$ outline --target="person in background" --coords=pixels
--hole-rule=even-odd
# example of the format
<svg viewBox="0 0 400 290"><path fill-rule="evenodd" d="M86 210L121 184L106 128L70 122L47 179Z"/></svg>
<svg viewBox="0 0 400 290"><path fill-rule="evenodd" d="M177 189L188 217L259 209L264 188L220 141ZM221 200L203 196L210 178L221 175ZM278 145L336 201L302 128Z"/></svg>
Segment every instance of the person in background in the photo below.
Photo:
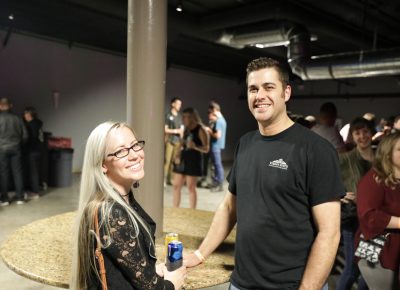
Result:
<svg viewBox="0 0 400 290"><path fill-rule="evenodd" d="M196 190L197 178L202 175L202 153L207 153L209 150L209 137L196 110L192 108L186 108L183 112L182 120L185 127L184 135L180 150L177 155L174 162L173 197L173 207L180 207L181 197L181 191L185 181L189 192L189 202L190 208L196 208L197 200L197 192Z"/></svg>
<svg viewBox="0 0 400 290"><path fill-rule="evenodd" d="M395 133L384 137L379 144L371 170L362 178L358 186L357 209L360 226L356 234L356 245L359 245L360 234L363 234L365 240L369 240L378 236L387 234L387 238L382 250L377 264L372 264L363 259L359 259L358 264L360 271L366 282L370 290L396 290L400 289L399 278L400 256L400 133Z"/></svg>
<svg viewBox="0 0 400 290"><path fill-rule="evenodd" d="M350 151L339 155L341 174L346 191L346 196L341 199L341 231L344 249L345 265L342 273L336 285L336 290L350 290L360 275L358 267L354 260L354 236L358 226L358 222L356 205L357 201L357 186L359 181L371 168L374 157L374 153L371 146L373 132L373 128L368 120L358 117L350 123L349 133L356 147ZM368 289L364 281L361 276L358 285L358 290L364 290Z"/></svg>
<svg viewBox="0 0 400 290"><path fill-rule="evenodd" d="M310 123L309 125L309 129L310 129L316 125L316 120L315 116L311 115L307 115L305 118L305 120L309 122Z"/></svg>
<svg viewBox="0 0 400 290"><path fill-rule="evenodd" d="M392 117L388 117L390 118L381 119L380 126L382 126L382 129L376 132L372 139L374 145L378 145L381 140L386 136L390 134L392 131L394 118Z"/></svg>
<svg viewBox="0 0 400 290"><path fill-rule="evenodd" d="M396 132L400 132L400 115L396 116L394 120L392 132L394 133Z"/></svg>
<svg viewBox="0 0 400 290"><path fill-rule="evenodd" d="M29 191L27 195L28 199L35 199L39 198L39 193L41 156L43 149L43 122L39 119L35 107L26 107L24 111L23 117L28 133L28 139L25 147L27 158L26 158L28 167L27 174L30 192Z"/></svg>
<svg viewBox="0 0 400 290"><path fill-rule="evenodd" d="M224 171L221 155L221 150L225 149L225 144L227 124L225 119L222 115L220 105L214 101L211 101L209 105L209 113L213 113L217 118L214 131L209 129L207 131L211 138L210 153L211 160L213 165L214 169L213 183L210 191L214 192L223 191Z"/></svg>
<svg viewBox="0 0 400 290"><path fill-rule="evenodd" d="M276 60L264 57L251 61L247 68L247 93L248 107L258 124L258 129L250 132L241 137L236 149L234 162L228 177L229 187L224 199L216 212L208 232L200 246L195 252L184 256L184 265L191 267L201 264L223 241L236 224L235 264L228 289L279 289L316 290L327 289L326 281L334 262L340 238L340 198L345 194L341 180L337 152L329 142L301 125L293 122L287 115L286 104L291 95L288 72L285 65Z"/></svg>
<svg viewBox="0 0 400 290"><path fill-rule="evenodd" d="M155 244L154 236L156 225L152 219L137 202L135 194L139 187L138 183L144 176L144 166L145 156L143 148L145 144L144 140L139 140L134 132L127 124L119 122L106 122L99 125L91 132L87 141L84 156L77 219L70 288L74 290L102 290L98 260L95 256L96 244L101 242L101 251L104 258L107 284L108 290L159 289L171 290L182 288L186 271L184 266L170 273L162 262L156 267ZM96 214L98 218L99 230L99 236L97 236L94 221Z"/></svg>
<svg viewBox="0 0 400 290"><path fill-rule="evenodd" d="M197 181L197 185L198 187L211 188L213 184L207 184L207 180L209 175L209 166L210 152L202 154L203 162L202 176L198 182ZM215 129L217 118L216 114L213 113L209 111L208 114L208 126L206 127L205 128L208 133L209 133L210 138L210 144L212 141L213 137L211 137L212 133L215 133L216 129ZM216 170L213 167L212 170Z"/></svg>
<svg viewBox="0 0 400 290"><path fill-rule="evenodd" d="M10 175L12 175L14 182L16 194L16 200L18 205L24 204L24 186L23 177L22 154L22 144L27 140L28 136L26 129L21 118L11 112L12 105L8 98L1 98L0 101L0 174L1 206L8 206L10 201L8 195Z"/></svg>
<svg viewBox="0 0 400 290"><path fill-rule="evenodd" d="M170 109L167 113L165 117L165 126L164 130L166 139L165 146L165 161L164 166L165 184L172 185L172 163L179 149L184 130L182 122L182 118L179 112L181 108L182 102L180 98L175 97L171 100L170 105Z"/></svg>
<svg viewBox="0 0 400 290"><path fill-rule="evenodd" d="M326 102L320 107L320 111L318 121L318 123L310 129L327 140L333 145L338 152L345 152L346 148L343 140L338 130L335 125L337 117L337 109L335 105L330 102Z"/></svg>

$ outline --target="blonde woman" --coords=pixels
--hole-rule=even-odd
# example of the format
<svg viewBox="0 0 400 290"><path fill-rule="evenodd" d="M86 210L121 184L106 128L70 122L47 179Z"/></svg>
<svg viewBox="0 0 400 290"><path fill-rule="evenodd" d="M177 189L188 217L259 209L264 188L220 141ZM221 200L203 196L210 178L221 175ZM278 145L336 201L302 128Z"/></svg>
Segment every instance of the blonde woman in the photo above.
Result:
<svg viewBox="0 0 400 290"><path fill-rule="evenodd" d="M173 183L173 207L180 207L181 197L181 190L186 181L189 193L189 202L190 208L196 208L197 200L197 191L196 193L197 178L202 175L202 153L208 153L209 149L209 137L202 123L198 113L194 108L186 108L183 112L182 119L185 129L182 144L175 161L173 172L174 172Z"/></svg>
<svg viewBox="0 0 400 290"><path fill-rule="evenodd" d="M77 237L74 250L71 289L79 290L88 289L92 290L102 289L102 285L99 272L99 265L94 255L97 241L101 243L106 271L106 277L108 289L178 289L182 287L187 269L183 267L173 272L168 272L164 264L159 264L156 268L156 262L154 241L155 223L135 200L134 192L138 186L138 181L144 177L144 153L143 149L145 142L137 139L135 133L127 124L115 122L107 122L99 125L90 134L86 146L82 171L79 206L77 221ZM95 235L94 219L97 208L100 233L99 237Z"/></svg>
<svg viewBox="0 0 400 290"><path fill-rule="evenodd" d="M360 231L363 235L365 240L370 240L380 235L384 235L388 234L387 239L380 255L378 263L374 264L369 263L364 259L360 259L358 264L361 272L370 290L400 290L399 279L400 255L400 133L395 133L385 137L380 143L378 147L372 169L362 178L358 186L357 208L360 227L356 237L359 237Z"/></svg>

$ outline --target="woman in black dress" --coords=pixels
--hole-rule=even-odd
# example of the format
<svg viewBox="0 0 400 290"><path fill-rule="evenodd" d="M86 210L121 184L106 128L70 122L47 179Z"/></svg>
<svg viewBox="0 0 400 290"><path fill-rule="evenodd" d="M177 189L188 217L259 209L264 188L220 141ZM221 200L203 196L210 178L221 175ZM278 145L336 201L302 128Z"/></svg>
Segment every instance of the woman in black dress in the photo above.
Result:
<svg viewBox="0 0 400 290"><path fill-rule="evenodd" d="M181 191L185 181L189 192L189 203L191 208L196 208L197 198L196 186L198 177L202 175L202 153L207 153L209 150L209 138L207 133L196 110L192 108L183 109L182 119L185 129L180 150L174 163L173 196L173 207L180 207L181 195Z"/></svg>
<svg viewBox="0 0 400 290"><path fill-rule="evenodd" d="M172 272L168 271L163 263L156 265L154 238L156 225L149 215L145 212L135 199L135 192L138 188L138 181L144 177L144 141L138 140L132 129L126 123L112 122L106 122L96 127L89 136L86 146L83 164L81 182L79 206L77 217L76 236L74 247L71 288L77 290L102 290L99 260L95 258L95 251L97 244L101 244L101 252L104 258L107 285L109 290L158 289L167 290L180 289L183 285L186 268L182 267ZM96 233L96 215L98 219L99 234Z"/></svg>

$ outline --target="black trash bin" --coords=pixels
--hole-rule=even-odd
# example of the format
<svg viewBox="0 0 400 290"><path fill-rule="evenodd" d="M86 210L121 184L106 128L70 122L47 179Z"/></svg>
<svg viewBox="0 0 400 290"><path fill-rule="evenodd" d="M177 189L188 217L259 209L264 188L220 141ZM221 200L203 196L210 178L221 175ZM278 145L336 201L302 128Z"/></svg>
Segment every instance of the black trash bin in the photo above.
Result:
<svg viewBox="0 0 400 290"><path fill-rule="evenodd" d="M72 185L72 169L73 149L69 148L53 148L49 150L49 154L48 158L49 164L48 168L49 170L49 174L48 178L49 186L54 187L67 187Z"/></svg>

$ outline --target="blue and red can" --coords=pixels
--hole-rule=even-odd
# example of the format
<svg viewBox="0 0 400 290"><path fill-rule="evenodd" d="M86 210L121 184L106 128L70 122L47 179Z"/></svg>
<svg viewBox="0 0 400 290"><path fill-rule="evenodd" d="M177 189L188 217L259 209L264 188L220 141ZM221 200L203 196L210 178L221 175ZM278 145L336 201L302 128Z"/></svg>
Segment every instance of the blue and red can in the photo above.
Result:
<svg viewBox="0 0 400 290"><path fill-rule="evenodd" d="M181 267L182 266L183 258L183 246L182 242L175 240L176 241L171 241L168 245L168 251L167 255L166 264L168 271L173 271Z"/></svg>

